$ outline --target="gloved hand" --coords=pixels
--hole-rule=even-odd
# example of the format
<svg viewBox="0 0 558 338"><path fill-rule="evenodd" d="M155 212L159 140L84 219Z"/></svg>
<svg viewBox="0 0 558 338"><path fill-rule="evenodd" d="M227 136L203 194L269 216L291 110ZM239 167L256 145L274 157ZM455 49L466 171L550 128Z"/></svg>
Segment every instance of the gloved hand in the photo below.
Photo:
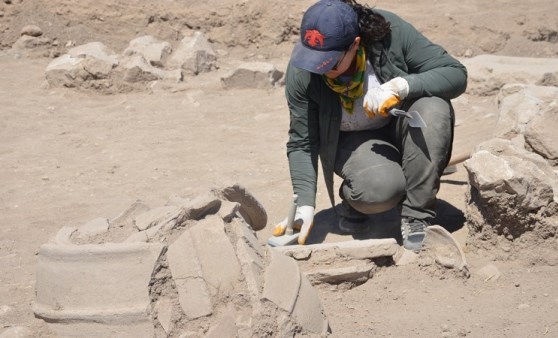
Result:
<svg viewBox="0 0 558 338"><path fill-rule="evenodd" d="M314 212L315 208L311 206L299 206L296 211L294 220L293 225L293 229L301 231L299 233L298 242L300 245L304 245L311 229L313 225ZM287 217L282 221L276 225L273 231L273 236L281 236L285 233L287 225Z"/></svg>
<svg viewBox="0 0 558 338"><path fill-rule="evenodd" d="M369 118L374 118L376 114L386 117L389 116L389 110L399 104L404 99L407 97L409 90L408 82L404 79L400 77L397 77L377 87L371 88L364 97L363 106L365 112Z"/></svg>

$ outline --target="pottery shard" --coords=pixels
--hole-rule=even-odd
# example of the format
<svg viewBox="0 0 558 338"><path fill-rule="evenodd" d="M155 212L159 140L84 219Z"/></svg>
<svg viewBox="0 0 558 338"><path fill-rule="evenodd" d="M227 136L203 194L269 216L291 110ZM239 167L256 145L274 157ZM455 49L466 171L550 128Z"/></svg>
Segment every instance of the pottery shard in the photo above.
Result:
<svg viewBox="0 0 558 338"><path fill-rule="evenodd" d="M240 213L246 222L256 231L263 229L267 223L267 214L264 207L262 205L257 199L242 186L238 184L235 184L230 186L213 190L214 194L221 197L226 200L239 203L240 205Z"/></svg>
<svg viewBox="0 0 558 338"><path fill-rule="evenodd" d="M306 278L301 278L301 285L293 312L293 316L299 324L307 330L311 332L319 333L323 336L329 331L329 325L327 320L317 292Z"/></svg>
<svg viewBox="0 0 558 338"><path fill-rule="evenodd" d="M211 327L209 331L206 336L208 338L236 337L237 337L238 330L236 326L236 322L234 317L233 317L232 313L228 313L223 316L215 326Z"/></svg>
<svg viewBox="0 0 558 338"><path fill-rule="evenodd" d="M151 299L147 290L154 267L164 248L161 244L131 243L107 243L102 245L68 245L46 244L41 246L37 273L36 300L34 306L34 312L36 316L53 322L68 323L79 321L85 322L106 323L133 321L143 322L150 320L149 313Z"/></svg>
<svg viewBox="0 0 558 338"><path fill-rule="evenodd" d="M161 223L165 223L176 222L181 212L181 208L174 206L167 206L153 209L142 214L136 217L134 222L136 227L141 231L145 230Z"/></svg>
<svg viewBox="0 0 558 338"><path fill-rule="evenodd" d="M111 227L133 224L133 219L143 213L147 212L150 208L140 200L137 200L125 210L117 216L110 221Z"/></svg>
<svg viewBox="0 0 558 338"><path fill-rule="evenodd" d="M282 309L290 313L292 313L299 291L301 283L301 274L297 264L294 260L273 249L268 251L271 255L270 262L264 274L264 286L262 298L273 302Z"/></svg>
<svg viewBox="0 0 558 338"><path fill-rule="evenodd" d="M167 259L171 273L175 282L179 296L179 301L184 314L190 319L194 319L212 314L213 307L207 287L203 278L203 274L195 247L189 231L185 231L169 248L167 254Z"/></svg>
<svg viewBox="0 0 558 338"><path fill-rule="evenodd" d="M236 285L241 277L241 269L236 257L235 251L224 229L224 223L219 217L211 215L198 222L189 229L197 252L204 278L208 285L212 294L219 292L225 295L229 295L233 293Z"/></svg>
<svg viewBox="0 0 558 338"><path fill-rule="evenodd" d="M98 218L93 220L92 220L81 226L78 229L77 238L85 238L107 232L109 228L109 224L107 218Z"/></svg>

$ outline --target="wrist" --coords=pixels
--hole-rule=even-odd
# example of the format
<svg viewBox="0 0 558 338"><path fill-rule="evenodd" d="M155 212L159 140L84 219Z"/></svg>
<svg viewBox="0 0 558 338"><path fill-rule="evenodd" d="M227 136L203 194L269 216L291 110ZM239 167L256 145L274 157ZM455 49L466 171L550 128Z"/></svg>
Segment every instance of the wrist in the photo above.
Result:
<svg viewBox="0 0 558 338"><path fill-rule="evenodd" d="M313 206L305 205L303 206L298 206L298 210L301 212L309 213L313 214L315 209Z"/></svg>
<svg viewBox="0 0 558 338"><path fill-rule="evenodd" d="M409 86L408 81L401 77L396 77L387 82L381 85L385 88L392 91L396 94L398 95L400 100L403 100L408 96L409 92Z"/></svg>

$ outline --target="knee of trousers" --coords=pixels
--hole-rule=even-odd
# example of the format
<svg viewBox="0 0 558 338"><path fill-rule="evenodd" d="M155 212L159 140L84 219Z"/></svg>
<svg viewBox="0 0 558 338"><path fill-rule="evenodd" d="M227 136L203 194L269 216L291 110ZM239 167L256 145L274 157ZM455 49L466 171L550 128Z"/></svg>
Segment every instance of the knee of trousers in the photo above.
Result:
<svg viewBox="0 0 558 338"><path fill-rule="evenodd" d="M364 169L345 179L342 188L345 199L353 208L362 213L369 214L374 214L387 211L398 205L399 202L404 198L406 189L406 180L402 170L398 165L383 165Z"/></svg>

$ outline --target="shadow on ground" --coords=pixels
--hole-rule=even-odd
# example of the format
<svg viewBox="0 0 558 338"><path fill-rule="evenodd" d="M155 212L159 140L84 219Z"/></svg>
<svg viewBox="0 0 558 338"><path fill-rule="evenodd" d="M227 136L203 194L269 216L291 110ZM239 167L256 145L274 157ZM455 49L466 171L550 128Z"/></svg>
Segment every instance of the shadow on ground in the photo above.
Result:
<svg viewBox="0 0 558 338"><path fill-rule="evenodd" d="M400 227L401 218L399 209L395 208L386 212L369 216L369 231L361 234L348 234L341 231L338 226L340 205L339 203L335 208L324 209L316 214L314 220L314 226L307 240L307 244L314 244L326 242L335 242L355 239L359 240L370 239L395 238L400 245L402 242ZM436 210L437 216L432 223L443 227L450 232L456 231L462 228L465 223L465 217L462 211L451 204L443 200L438 200Z"/></svg>

